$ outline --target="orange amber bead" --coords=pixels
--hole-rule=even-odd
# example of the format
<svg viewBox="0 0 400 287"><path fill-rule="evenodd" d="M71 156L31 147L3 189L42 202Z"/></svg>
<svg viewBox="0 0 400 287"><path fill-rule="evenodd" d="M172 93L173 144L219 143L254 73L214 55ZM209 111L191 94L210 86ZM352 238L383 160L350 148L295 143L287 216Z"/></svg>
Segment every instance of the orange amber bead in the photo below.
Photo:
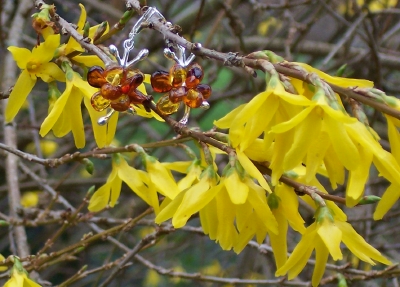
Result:
<svg viewBox="0 0 400 287"><path fill-rule="evenodd" d="M181 66L177 64L175 64L170 70L170 74L172 78L172 85L173 87L177 87L182 86L186 79L186 69Z"/></svg>
<svg viewBox="0 0 400 287"><path fill-rule="evenodd" d="M187 93L183 98L184 103L191 108L196 108L200 107L204 99L201 93L193 89L189 89Z"/></svg>
<svg viewBox="0 0 400 287"><path fill-rule="evenodd" d="M211 95L211 93L212 91L210 86L206 84L199 84L195 89L202 94L203 97L206 101Z"/></svg>
<svg viewBox="0 0 400 287"><path fill-rule="evenodd" d="M110 101L106 99L103 98L100 92L96 92L91 98L91 104L94 109L99 112L104 110L110 106Z"/></svg>
<svg viewBox="0 0 400 287"><path fill-rule="evenodd" d="M106 99L111 100L115 100L119 98L122 94L121 89L119 86L115 86L109 83L105 83L105 84L101 86L101 95Z"/></svg>
<svg viewBox="0 0 400 287"><path fill-rule="evenodd" d="M147 100L149 99L149 98L138 90L133 88L129 91L128 95L130 99L132 105L133 104L141 104Z"/></svg>
<svg viewBox="0 0 400 287"><path fill-rule="evenodd" d="M167 115L175 113L178 109L180 105L180 103L172 103L169 99L169 95L167 94L165 94L158 100L156 105L158 109L162 114Z"/></svg>
<svg viewBox="0 0 400 287"><path fill-rule="evenodd" d="M188 90L186 87L182 86L180 87L171 89L171 90L169 93L169 100L173 103L178 103L182 101L184 96L186 95Z"/></svg>
<svg viewBox="0 0 400 287"><path fill-rule="evenodd" d="M151 75L151 79L150 79L152 87L154 91L160 93L164 93L170 91L172 87L170 80L170 76L168 72L164 71L156 71Z"/></svg>
<svg viewBox="0 0 400 287"><path fill-rule="evenodd" d="M104 70L99 66L94 66L90 68L87 75L87 80L89 84L93 87L99 88L104 84L106 83L106 79L105 79L103 74Z"/></svg>
<svg viewBox="0 0 400 287"><path fill-rule="evenodd" d="M115 110L121 112L125 111L129 109L130 105L131 102L129 97L126 95L122 95L121 97L111 102L111 107Z"/></svg>
<svg viewBox="0 0 400 287"><path fill-rule="evenodd" d="M203 78L204 74L203 75L203 71L200 65L196 63L194 63L187 68L187 73L185 82L187 87L189 88L193 88L199 84Z"/></svg>
<svg viewBox="0 0 400 287"><path fill-rule="evenodd" d="M144 79L144 75L141 71L137 70L133 71L128 72L128 76L124 84L129 83L130 87L132 88L136 88L142 83ZM135 73L130 73L133 72Z"/></svg>

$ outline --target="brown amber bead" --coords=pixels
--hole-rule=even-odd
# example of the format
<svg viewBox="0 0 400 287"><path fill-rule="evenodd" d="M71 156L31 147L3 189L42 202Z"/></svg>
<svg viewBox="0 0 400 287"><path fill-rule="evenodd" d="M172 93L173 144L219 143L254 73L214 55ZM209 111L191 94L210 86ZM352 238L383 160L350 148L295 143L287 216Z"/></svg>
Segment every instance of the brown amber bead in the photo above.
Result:
<svg viewBox="0 0 400 287"><path fill-rule="evenodd" d="M186 69L181 66L177 64L175 64L170 70L170 74L172 78L172 83L171 83L173 87L177 87L182 86L186 79Z"/></svg>
<svg viewBox="0 0 400 287"><path fill-rule="evenodd" d="M105 79L103 74L104 70L99 66L94 66L90 68L87 75L87 80L89 84L93 87L99 88L104 84L106 83L106 79Z"/></svg>
<svg viewBox="0 0 400 287"><path fill-rule="evenodd" d="M189 89L186 95L186 96L183 97L183 100L186 105L191 108L196 108L200 107L204 99L201 93L193 89Z"/></svg>
<svg viewBox="0 0 400 287"><path fill-rule="evenodd" d="M138 90L133 88L129 91L128 95L130 99L132 105L133 104L141 104L149 98Z"/></svg>
<svg viewBox="0 0 400 287"><path fill-rule="evenodd" d="M168 72L164 71L156 71L151 75L151 79L150 79L152 87L154 91L160 93L164 93L170 91L172 87L170 80L170 76Z"/></svg>
<svg viewBox="0 0 400 287"><path fill-rule="evenodd" d="M129 71L127 76L128 76L125 82L124 81L124 85L128 83L131 88L136 88L141 84L142 84L144 79L144 75L141 71L137 70L133 71ZM131 73L132 72L134 73Z"/></svg>
<svg viewBox="0 0 400 287"><path fill-rule="evenodd" d="M129 109L131 103L130 98L126 95L122 95L121 97L116 100L112 101L111 103L111 107L115 110L121 112L125 111Z"/></svg>
<svg viewBox="0 0 400 287"><path fill-rule="evenodd" d="M173 103L178 103L182 101L184 96L186 95L188 90L186 87L182 86L180 87L171 89L171 90L169 93L169 100Z"/></svg>
<svg viewBox="0 0 400 287"><path fill-rule="evenodd" d="M158 100L156 105L158 109L162 114L167 115L175 113L178 109L180 105L180 103L172 103L169 99L169 95L167 94L165 94Z"/></svg>
<svg viewBox="0 0 400 287"><path fill-rule="evenodd" d="M187 87L189 88L193 88L199 84L203 78L204 74L203 75L203 71L200 65L196 63L194 63L187 68L187 73L185 82Z"/></svg>
<svg viewBox="0 0 400 287"><path fill-rule="evenodd" d="M111 100L115 100L119 98L122 94L120 86L116 86L109 83L105 83L105 84L101 86L101 95L106 99Z"/></svg>
<svg viewBox="0 0 400 287"><path fill-rule="evenodd" d="M212 91L210 86L206 84L199 84L195 89L202 94L203 97L206 101L211 95L211 93Z"/></svg>
<svg viewBox="0 0 400 287"><path fill-rule="evenodd" d="M104 110L110 106L110 101L106 99L104 99L100 92L96 92L91 98L91 104L94 109L99 112Z"/></svg>

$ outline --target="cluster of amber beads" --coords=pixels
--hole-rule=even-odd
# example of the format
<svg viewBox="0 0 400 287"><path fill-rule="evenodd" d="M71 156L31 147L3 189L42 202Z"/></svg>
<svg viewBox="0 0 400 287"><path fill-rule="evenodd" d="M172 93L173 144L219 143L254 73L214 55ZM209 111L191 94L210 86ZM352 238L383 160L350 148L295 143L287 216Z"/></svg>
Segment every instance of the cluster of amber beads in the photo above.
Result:
<svg viewBox="0 0 400 287"><path fill-rule="evenodd" d="M151 84L154 91L160 93L167 93L159 99L157 103L157 106L160 111L165 114L171 114L177 111L181 102L184 102L188 107L193 108L201 107L211 94L211 87L208 85L200 83L204 76L203 71L200 65L196 63L194 63L186 67L176 64L170 69L169 73L165 71L157 71L151 75Z"/></svg>
<svg viewBox="0 0 400 287"><path fill-rule="evenodd" d="M131 70L120 67L112 67L104 70L98 66L94 66L88 70L87 80L90 85L101 89L93 95L91 99L91 104L95 110L102 111L109 107L120 112L126 111L137 104L141 104L149 98L145 95L136 89L144 81L144 76L142 72L138 70Z"/></svg>

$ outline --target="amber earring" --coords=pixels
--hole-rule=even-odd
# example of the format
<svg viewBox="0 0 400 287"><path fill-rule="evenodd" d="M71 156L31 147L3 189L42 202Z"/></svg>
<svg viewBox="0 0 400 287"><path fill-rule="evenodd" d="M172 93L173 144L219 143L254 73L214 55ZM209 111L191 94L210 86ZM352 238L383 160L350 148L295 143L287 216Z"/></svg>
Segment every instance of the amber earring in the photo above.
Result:
<svg viewBox="0 0 400 287"><path fill-rule="evenodd" d="M158 93L165 93L157 102L157 107L160 112L166 115L175 113L178 109L182 102L185 104L185 110L183 118L179 122L182 124L186 124L189 118L190 108L196 108L209 109L209 104L206 100L211 96L211 87L206 84L200 84L204 75L202 67L197 63L192 63L195 57L195 55L191 53L187 58L185 54L185 50L182 46L169 42L167 42L168 47L164 49L164 55L169 59L175 61L175 64L171 67L169 72L163 71L156 71L151 76L151 84L154 91Z"/></svg>

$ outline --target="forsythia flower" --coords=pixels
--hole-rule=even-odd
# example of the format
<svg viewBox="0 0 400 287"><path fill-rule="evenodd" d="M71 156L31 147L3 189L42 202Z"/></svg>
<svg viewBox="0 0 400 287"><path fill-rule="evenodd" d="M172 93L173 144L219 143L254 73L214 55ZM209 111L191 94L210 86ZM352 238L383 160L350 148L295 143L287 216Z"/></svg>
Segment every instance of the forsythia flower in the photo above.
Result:
<svg viewBox="0 0 400 287"><path fill-rule="evenodd" d="M66 89L56 101L50 110L49 114L43 122L39 133L43 138L50 130L54 131L55 136L61 137L66 135L70 131L72 131L74 137L76 148L83 148L85 145L85 137L84 128L81 110L81 103L84 96L89 97L94 93L95 89L82 79L78 73L74 72L68 63L64 62L63 67L66 72Z"/></svg>
<svg viewBox="0 0 400 287"><path fill-rule="evenodd" d="M14 59L17 63L18 66L22 71L16 82L14 87L9 97L5 113L5 118L6 122L12 121L18 112L36 83L38 76L45 82L50 82L55 80L65 82L65 76L61 69L54 63L50 62L53 58L55 52L60 43L60 34L55 35L49 35L44 42L38 46L33 48L32 52L25 48L22 48L11 46L7 48L12 54Z"/></svg>
<svg viewBox="0 0 400 287"><path fill-rule="evenodd" d="M8 268L7 266L0 266L0 272L6 271ZM5 259L5 258L1 253L0 255L0 261L6 260Z"/></svg>
<svg viewBox="0 0 400 287"><path fill-rule="evenodd" d="M10 272L10 274L11 278L7 281L3 287L40 287L42 286L38 284L29 278L27 273L25 269L23 267L20 261L15 257L14 258L14 265Z"/></svg>
<svg viewBox="0 0 400 287"><path fill-rule="evenodd" d="M352 253L362 260L372 265L376 265L373 260L389 265L392 263L382 255L380 252L368 244L353 228L348 222L341 221L334 217L328 207L321 207L317 210L316 217L316 221L307 228L300 241L293 251L286 263L276 271L276 276L281 276L288 273L288 279L290 280L296 277L304 267L314 248L316 252L316 262L312 278L312 285L317 287L324 273L329 254L332 256L333 260L339 260L343 258L340 246L342 241Z"/></svg>
<svg viewBox="0 0 400 287"><path fill-rule="evenodd" d="M89 204L88 209L94 212L99 211L106 207L108 204L113 208L120 195L122 180L141 198L148 204L153 207L156 214L158 213L159 209L158 199L156 191L151 179L145 172L137 170L127 164L127 163L122 156L114 153L112 163L112 170L105 184L98 189L91 198Z"/></svg>

